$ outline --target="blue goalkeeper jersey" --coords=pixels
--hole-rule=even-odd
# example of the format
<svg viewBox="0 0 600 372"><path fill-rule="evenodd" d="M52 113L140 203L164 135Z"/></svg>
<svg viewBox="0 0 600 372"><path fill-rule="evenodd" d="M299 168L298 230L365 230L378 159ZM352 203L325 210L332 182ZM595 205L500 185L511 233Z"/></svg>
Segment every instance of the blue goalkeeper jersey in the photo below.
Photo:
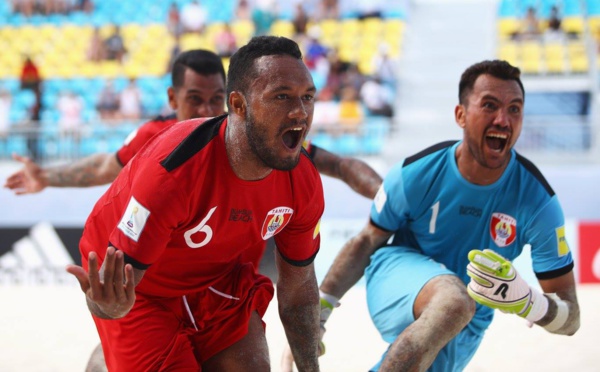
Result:
<svg viewBox="0 0 600 372"><path fill-rule="evenodd" d="M438 144L406 159L392 168L374 200L371 211L371 222L381 229L395 233L391 246L411 246L441 263L458 275L467 284L469 280L466 271L469 250L490 248L512 261L521 253L524 245L530 244L534 271L538 279L549 279L560 276L572 270L573 260L565 237L563 212L555 193L535 165L513 150L510 162L501 178L492 184L483 186L470 183L459 172L455 158L456 149L460 142L452 141Z"/></svg>

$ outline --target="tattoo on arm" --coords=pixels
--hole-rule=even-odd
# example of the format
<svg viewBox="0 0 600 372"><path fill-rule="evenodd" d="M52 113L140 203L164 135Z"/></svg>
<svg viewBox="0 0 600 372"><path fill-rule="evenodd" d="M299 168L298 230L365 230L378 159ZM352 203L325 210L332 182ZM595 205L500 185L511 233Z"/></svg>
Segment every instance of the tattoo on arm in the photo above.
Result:
<svg viewBox="0 0 600 372"><path fill-rule="evenodd" d="M61 187L84 187L100 185L108 183L114 180L121 168L113 154L97 154L81 159L71 164L48 169L46 170L49 184L50 186Z"/></svg>

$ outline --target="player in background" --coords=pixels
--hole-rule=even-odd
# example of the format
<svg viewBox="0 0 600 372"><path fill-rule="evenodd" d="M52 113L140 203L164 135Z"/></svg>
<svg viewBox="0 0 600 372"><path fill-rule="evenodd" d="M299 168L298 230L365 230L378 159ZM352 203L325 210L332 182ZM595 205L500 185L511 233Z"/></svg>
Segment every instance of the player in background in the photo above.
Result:
<svg viewBox="0 0 600 372"><path fill-rule="evenodd" d="M464 70L459 85L459 102L455 109L455 120L463 130L463 140L440 143L406 159L391 169L373 201L369 222L360 233L345 244L321 284L321 329L342 296L365 274L368 308L373 322L384 340L391 344L371 371L462 371L475 353L496 309L525 318L529 326L535 324L552 333L572 336L580 327L580 313L573 270L574 262L565 237L563 212L556 195L539 170L513 148L521 132L525 94L518 69L505 62L496 60L477 63ZM511 263L528 243L531 247L533 269L542 291L532 287L521 278Z"/></svg>
<svg viewBox="0 0 600 372"><path fill-rule="evenodd" d="M172 72L172 85L167 91L169 105L176 113L165 117L160 116L144 124L129 135L124 144L115 154L109 153L94 154L65 165L43 168L26 157L13 155L14 159L24 164L23 168L7 178L5 187L14 190L17 195L40 192L48 186L59 187L86 187L107 184L113 181L121 170L150 138L162 130L178 122L188 119L221 115L225 112L225 94L226 74L220 57L208 50L190 50L180 54L174 62Z"/></svg>
<svg viewBox="0 0 600 372"><path fill-rule="evenodd" d="M273 295L273 285L269 279L257 273L252 264L242 258L246 250L261 250L268 238L274 237L278 247L277 262L279 273L277 292L280 317L300 371L318 371L319 298L313 262L319 248L319 221L324 208L323 194L319 174L301 146L312 122L316 89L296 43L286 38L263 36L254 38L231 57L227 90L229 114L209 119L191 119L170 127L153 138L128 164L96 204L87 221L80 244L84 266L71 265L66 269L78 279L101 338L108 368L112 371L148 370L261 371L271 369L262 318ZM248 220L237 219L239 211L247 211L253 217Z"/></svg>

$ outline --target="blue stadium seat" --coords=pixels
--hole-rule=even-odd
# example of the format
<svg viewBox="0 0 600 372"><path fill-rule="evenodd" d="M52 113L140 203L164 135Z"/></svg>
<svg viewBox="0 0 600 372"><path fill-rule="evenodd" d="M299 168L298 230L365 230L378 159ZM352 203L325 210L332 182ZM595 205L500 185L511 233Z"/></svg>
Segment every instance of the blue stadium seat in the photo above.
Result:
<svg viewBox="0 0 600 372"><path fill-rule="evenodd" d="M335 145L334 152L338 153L338 154L347 156L354 155L360 153L361 149L361 142L356 134L351 134L347 133L339 136L335 141Z"/></svg>

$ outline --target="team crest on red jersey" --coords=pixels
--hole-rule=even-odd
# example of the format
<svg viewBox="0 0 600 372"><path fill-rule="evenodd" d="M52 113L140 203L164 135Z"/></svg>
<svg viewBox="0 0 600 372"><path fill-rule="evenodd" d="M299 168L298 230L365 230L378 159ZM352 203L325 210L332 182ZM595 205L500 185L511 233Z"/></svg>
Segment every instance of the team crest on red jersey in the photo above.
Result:
<svg viewBox="0 0 600 372"><path fill-rule="evenodd" d="M286 207L279 207L275 208L268 212L263 224L261 231L262 238L266 240L280 232L289 222L293 214L293 209Z"/></svg>
<svg viewBox="0 0 600 372"><path fill-rule="evenodd" d="M490 223L490 230L491 236L494 241L498 247L505 247L513 243L516 238L516 227L517 223L516 219L508 215L501 213L493 213Z"/></svg>

